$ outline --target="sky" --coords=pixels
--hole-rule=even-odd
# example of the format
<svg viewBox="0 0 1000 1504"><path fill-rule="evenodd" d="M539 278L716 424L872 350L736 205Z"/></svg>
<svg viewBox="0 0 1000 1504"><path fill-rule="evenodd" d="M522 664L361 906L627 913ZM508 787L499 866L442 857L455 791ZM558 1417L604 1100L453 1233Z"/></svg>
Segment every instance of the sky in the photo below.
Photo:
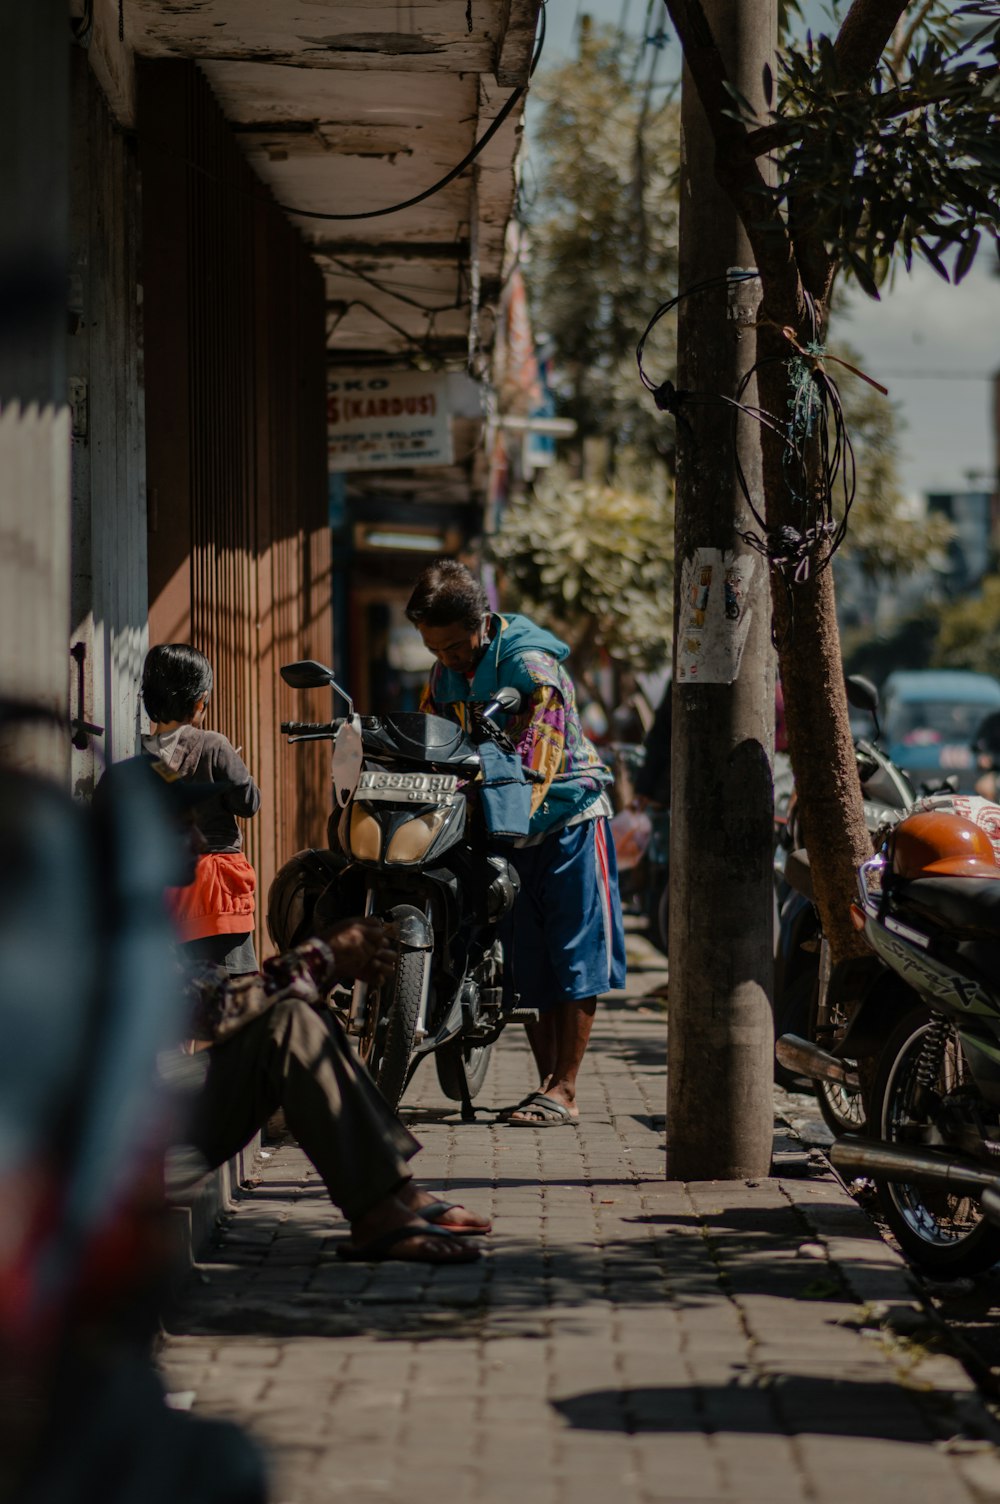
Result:
<svg viewBox="0 0 1000 1504"><path fill-rule="evenodd" d="M861 367L887 387L901 414L900 475L907 493L990 489L995 463L991 425L991 378L1000 367L1000 276L995 275L995 258L983 252L958 288L945 283L929 268L917 263L909 277L901 264L877 303L854 289L832 329L834 336L850 343L861 357ZM574 55L577 17L584 12L603 24L623 25L629 35L638 39L647 21L647 0L548 0L546 38L540 68ZM805 0L805 20L816 30L830 30L822 0ZM671 35L660 72L665 79L679 70L679 48ZM661 0L657 0L653 15L670 30ZM529 151L534 112L528 107Z"/></svg>

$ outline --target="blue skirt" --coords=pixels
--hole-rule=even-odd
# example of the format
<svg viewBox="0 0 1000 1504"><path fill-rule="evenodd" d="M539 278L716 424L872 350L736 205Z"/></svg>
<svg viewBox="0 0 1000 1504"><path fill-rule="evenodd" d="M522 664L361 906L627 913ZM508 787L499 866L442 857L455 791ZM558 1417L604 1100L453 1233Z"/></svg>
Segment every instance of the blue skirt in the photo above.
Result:
<svg viewBox="0 0 1000 1504"><path fill-rule="evenodd" d="M608 820L602 816L553 833L536 846L504 849L521 880L521 891L502 932L521 1006L545 1012L561 1001L582 1000L625 986L625 948L614 843Z"/></svg>

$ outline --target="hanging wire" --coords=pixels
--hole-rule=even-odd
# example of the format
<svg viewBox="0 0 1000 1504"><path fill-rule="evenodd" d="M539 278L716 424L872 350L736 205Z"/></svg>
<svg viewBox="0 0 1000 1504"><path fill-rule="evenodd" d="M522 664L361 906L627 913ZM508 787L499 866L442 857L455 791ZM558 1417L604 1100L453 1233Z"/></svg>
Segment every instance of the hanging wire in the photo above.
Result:
<svg viewBox="0 0 1000 1504"><path fill-rule="evenodd" d="M466 305L467 300L463 295L448 303L430 305L399 290L404 284L395 284L373 277L345 259L325 249L322 258L340 269L344 275L358 280L410 307L429 315L459 310ZM464 282L464 266L459 262L457 279L460 293Z"/></svg>
<svg viewBox="0 0 1000 1504"><path fill-rule="evenodd" d="M279 208L294 216L324 221L350 221L380 217L413 207L437 194L462 174L480 154L501 127L526 91L526 85L514 89L491 124L462 160L439 180L421 192L404 201L375 210L338 213L300 209L284 204L278 204ZM539 12L539 31L528 75L529 80L534 74L544 46L546 31L546 13L544 3Z"/></svg>
<svg viewBox="0 0 1000 1504"><path fill-rule="evenodd" d="M756 270L734 270L726 274L706 279L683 290L659 305L650 318L637 344L635 353L639 375L643 384L650 392L658 409L669 413L679 421L684 422L680 411L682 404L697 402L716 402L724 400L716 394L678 390L669 379L656 383L646 371L643 360L647 339L660 321L677 307L681 301L715 287L752 280L758 277ZM690 432L690 425L683 424Z"/></svg>
<svg viewBox="0 0 1000 1504"><path fill-rule="evenodd" d="M733 457L738 484L757 527L737 535L766 559L770 570L782 580L788 598L790 633L794 625L793 588L828 567L845 537L856 490L856 461L837 384L826 366L836 360L885 395L886 389L858 368L830 354L819 338L819 322L814 301L805 295L811 335L804 345L790 326L780 329L789 346L788 354L763 357L742 376L735 395L677 389L669 379L657 383L645 369L643 358L647 339L656 325L684 299L723 284L735 284L758 278L756 270L736 270L689 286L656 308L635 348L639 375L659 410L670 413L693 441L694 433L682 410L693 404L723 404L733 409ZM769 527L756 503L740 457L736 426L741 412L780 439L783 482L801 517L801 524ZM790 391L785 415L776 415L746 401L748 389L767 365L784 366Z"/></svg>
<svg viewBox="0 0 1000 1504"><path fill-rule="evenodd" d="M373 210L346 212L332 212L303 209L277 201L268 194L239 189L233 190L241 197L247 197L267 203L291 216L327 222L357 221L386 216L413 207L437 194L463 174L481 153L497 133L526 91L526 86L520 86L512 91L495 118L461 161L436 182L409 199ZM144 132L143 144L169 158L184 163L189 169L217 183L223 182L219 175L196 161ZM528 75L529 81L535 71L541 56L546 34L546 14L544 3L539 12L540 22L538 35Z"/></svg>

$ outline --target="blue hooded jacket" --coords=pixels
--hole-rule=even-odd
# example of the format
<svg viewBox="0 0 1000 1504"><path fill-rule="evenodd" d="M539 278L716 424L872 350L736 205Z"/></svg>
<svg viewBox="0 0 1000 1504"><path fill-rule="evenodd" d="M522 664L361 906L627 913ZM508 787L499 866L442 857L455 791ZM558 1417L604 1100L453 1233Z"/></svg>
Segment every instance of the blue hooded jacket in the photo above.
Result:
<svg viewBox="0 0 1000 1504"><path fill-rule="evenodd" d="M613 776L583 732L577 712L573 684L562 664L571 651L564 642L523 615L492 616L493 637L471 680L462 673L436 665L431 674L428 689L433 708L467 725L466 705L486 703L499 687L514 687L524 696L525 710L537 690L547 687L557 691L563 703L565 716L563 765L555 775L540 805L531 813L531 784L525 783L521 759L485 744L483 805L488 827L493 835L533 836L561 826L592 804Z"/></svg>

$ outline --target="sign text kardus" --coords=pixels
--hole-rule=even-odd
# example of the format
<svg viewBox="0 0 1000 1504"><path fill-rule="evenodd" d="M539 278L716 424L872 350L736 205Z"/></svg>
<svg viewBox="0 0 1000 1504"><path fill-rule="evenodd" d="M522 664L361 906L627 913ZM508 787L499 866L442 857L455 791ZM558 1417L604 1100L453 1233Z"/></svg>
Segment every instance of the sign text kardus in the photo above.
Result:
<svg viewBox="0 0 1000 1504"><path fill-rule="evenodd" d="M327 411L329 466L331 470L385 469L421 465L450 465L453 459L447 377L441 374L406 371L359 375L348 374L332 377L328 384Z"/></svg>

